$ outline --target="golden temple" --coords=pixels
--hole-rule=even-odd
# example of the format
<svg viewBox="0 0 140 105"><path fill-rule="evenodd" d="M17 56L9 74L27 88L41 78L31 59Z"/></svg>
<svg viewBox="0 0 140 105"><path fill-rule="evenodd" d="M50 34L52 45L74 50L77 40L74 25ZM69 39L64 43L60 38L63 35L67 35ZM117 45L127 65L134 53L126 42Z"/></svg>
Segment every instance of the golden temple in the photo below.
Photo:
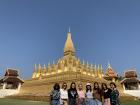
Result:
<svg viewBox="0 0 140 105"><path fill-rule="evenodd" d="M85 61L81 62L80 59L75 56L76 51L71 37L71 33L70 30L67 34L67 38L64 47L64 53L63 57L61 57L55 64L53 61L53 64L48 63L47 67L45 64L43 67L39 64L37 68L36 63L34 66L34 71L32 75L32 79L41 79L54 80L52 79L61 80L69 80L73 78L81 80L81 79L85 79L90 81L92 79L103 79L104 75L105 75L103 70L102 65L98 65L98 66L91 64L85 63ZM109 66L110 68L110 65Z"/></svg>

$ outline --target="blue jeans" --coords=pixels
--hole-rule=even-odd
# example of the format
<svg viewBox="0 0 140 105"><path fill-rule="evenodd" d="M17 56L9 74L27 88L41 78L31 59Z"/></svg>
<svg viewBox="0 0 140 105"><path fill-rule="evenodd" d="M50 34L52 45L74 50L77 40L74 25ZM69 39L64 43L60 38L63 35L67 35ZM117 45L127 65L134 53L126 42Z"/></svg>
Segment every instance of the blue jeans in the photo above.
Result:
<svg viewBox="0 0 140 105"><path fill-rule="evenodd" d="M95 100L91 99L86 99L85 104L86 105L98 105Z"/></svg>
<svg viewBox="0 0 140 105"><path fill-rule="evenodd" d="M60 105L60 100L52 100L51 103L51 105Z"/></svg>
<svg viewBox="0 0 140 105"><path fill-rule="evenodd" d="M96 99L95 98L96 105L102 105L102 102Z"/></svg>
<svg viewBox="0 0 140 105"><path fill-rule="evenodd" d="M69 105L77 105L76 99L74 98L69 98Z"/></svg>

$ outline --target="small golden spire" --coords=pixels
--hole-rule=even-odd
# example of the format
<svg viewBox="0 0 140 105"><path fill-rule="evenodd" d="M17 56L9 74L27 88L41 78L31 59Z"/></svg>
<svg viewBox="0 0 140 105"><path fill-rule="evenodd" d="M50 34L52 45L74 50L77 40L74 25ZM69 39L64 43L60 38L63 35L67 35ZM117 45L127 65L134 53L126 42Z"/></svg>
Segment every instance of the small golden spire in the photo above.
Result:
<svg viewBox="0 0 140 105"><path fill-rule="evenodd" d="M43 69L46 70L47 69L45 63Z"/></svg>
<svg viewBox="0 0 140 105"><path fill-rule="evenodd" d="M32 75L32 78L36 78L37 70L36 64L34 64L34 71Z"/></svg>
<svg viewBox="0 0 140 105"><path fill-rule="evenodd" d="M39 63L38 68L38 73L41 73L41 65Z"/></svg>
<svg viewBox="0 0 140 105"><path fill-rule="evenodd" d="M50 62L48 62L48 66L50 66Z"/></svg>
<svg viewBox="0 0 140 105"><path fill-rule="evenodd" d="M90 65L91 69L93 68L93 64Z"/></svg>
<svg viewBox="0 0 140 105"><path fill-rule="evenodd" d="M89 63L87 61L87 67L89 67Z"/></svg>
<svg viewBox="0 0 140 105"><path fill-rule="evenodd" d="M95 64L94 68L96 71L97 68L96 64Z"/></svg>
<svg viewBox="0 0 140 105"><path fill-rule="evenodd" d="M103 70L102 64L100 67L101 70Z"/></svg>
<svg viewBox="0 0 140 105"><path fill-rule="evenodd" d="M83 65L85 65L84 59L83 61Z"/></svg>
<svg viewBox="0 0 140 105"><path fill-rule="evenodd" d="M97 69L99 70L100 68L99 64Z"/></svg>
<svg viewBox="0 0 140 105"><path fill-rule="evenodd" d="M70 26L69 28L69 34L70 32Z"/></svg>
<svg viewBox="0 0 140 105"><path fill-rule="evenodd" d="M55 62L53 59L53 64L54 66Z"/></svg>
<svg viewBox="0 0 140 105"><path fill-rule="evenodd" d="M38 71L37 70L36 64L34 64L34 72Z"/></svg>

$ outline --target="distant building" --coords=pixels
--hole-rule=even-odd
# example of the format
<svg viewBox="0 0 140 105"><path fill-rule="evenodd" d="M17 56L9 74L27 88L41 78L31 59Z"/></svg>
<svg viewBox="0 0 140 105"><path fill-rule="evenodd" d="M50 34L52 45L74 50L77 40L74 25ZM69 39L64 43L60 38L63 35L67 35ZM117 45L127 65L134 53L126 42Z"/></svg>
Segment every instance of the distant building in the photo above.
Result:
<svg viewBox="0 0 140 105"><path fill-rule="evenodd" d="M124 90L139 90L140 88L140 81L137 76L136 70L127 70L124 74L124 78L121 82L121 83L123 86Z"/></svg>
<svg viewBox="0 0 140 105"><path fill-rule="evenodd" d="M12 69L7 69L3 78L1 79L0 80L1 89L15 89L20 90L22 84L24 83L23 80L20 79L18 72L18 70Z"/></svg>

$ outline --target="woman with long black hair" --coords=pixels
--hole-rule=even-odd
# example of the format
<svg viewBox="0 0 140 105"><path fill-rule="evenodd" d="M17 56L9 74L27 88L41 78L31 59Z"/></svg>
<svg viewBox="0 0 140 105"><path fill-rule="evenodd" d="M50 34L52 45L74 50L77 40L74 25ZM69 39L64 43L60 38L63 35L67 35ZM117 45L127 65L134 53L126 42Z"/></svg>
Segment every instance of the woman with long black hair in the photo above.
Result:
<svg viewBox="0 0 140 105"><path fill-rule="evenodd" d="M111 92L112 92L110 88L108 88L106 83L102 83L102 95L104 99L104 100L103 104L106 105L111 105L110 98Z"/></svg>
<svg viewBox="0 0 140 105"><path fill-rule="evenodd" d="M76 88L76 86L75 82L72 82L70 86L70 89L68 89L68 101L69 105L77 105L77 101L78 95Z"/></svg>
<svg viewBox="0 0 140 105"><path fill-rule="evenodd" d="M93 96L97 105L102 105L102 97L101 93L102 93L98 82L94 82L93 92Z"/></svg>

